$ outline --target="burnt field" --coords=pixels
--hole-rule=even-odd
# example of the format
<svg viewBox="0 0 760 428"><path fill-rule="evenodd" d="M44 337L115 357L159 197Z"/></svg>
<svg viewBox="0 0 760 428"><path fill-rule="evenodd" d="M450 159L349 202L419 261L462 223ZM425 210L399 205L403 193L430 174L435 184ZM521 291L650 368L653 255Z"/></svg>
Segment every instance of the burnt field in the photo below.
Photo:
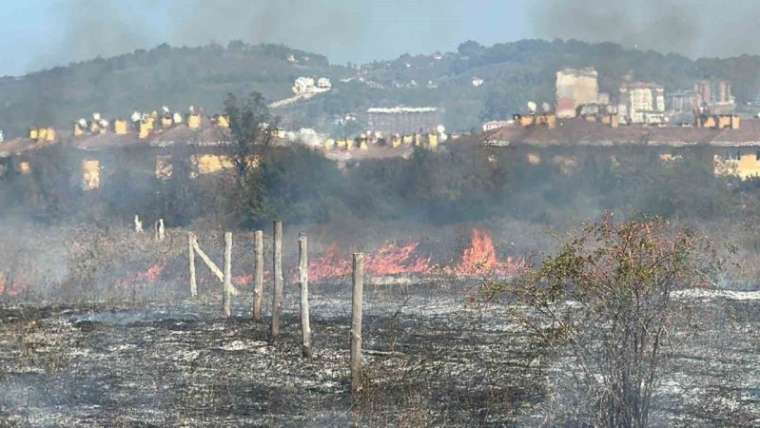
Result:
<svg viewBox="0 0 760 428"><path fill-rule="evenodd" d="M314 356L309 361L301 357L296 286L287 286L283 332L277 343L270 342L268 318L261 322L251 321L249 292L237 299L232 320L223 318L220 301L212 299L132 306L108 304L52 307L3 304L0 315L0 426L340 426L355 423L364 426L473 426L541 426L572 390L563 375L574 367L564 356L546 358L515 320L521 308L507 301L479 305L477 284L440 282L411 285L368 285L365 290L364 349L365 368L362 392L351 395L349 367L350 286L338 284L313 286L311 295ZM680 325L676 335L691 332L678 348L658 390L652 423L661 426L756 426L760 421L760 302L754 293L685 292L677 296L702 322Z"/></svg>

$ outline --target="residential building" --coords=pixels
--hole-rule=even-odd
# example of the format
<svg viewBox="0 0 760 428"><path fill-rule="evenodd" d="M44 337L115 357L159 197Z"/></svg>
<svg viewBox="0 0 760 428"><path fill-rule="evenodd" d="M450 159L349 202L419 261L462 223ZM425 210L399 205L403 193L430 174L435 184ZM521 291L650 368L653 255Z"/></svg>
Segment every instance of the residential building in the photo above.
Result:
<svg viewBox="0 0 760 428"><path fill-rule="evenodd" d="M736 106L735 102L735 98L732 93L732 86L730 82L725 80L712 81L710 80L701 80L695 83L694 90L696 94L696 105L703 113L707 112L715 114L727 114L733 112Z"/></svg>
<svg viewBox="0 0 760 428"><path fill-rule="evenodd" d="M635 124L660 124L665 122L665 99L663 86L655 83L647 82L624 82L620 88L620 104L619 111L623 111L625 119L628 123Z"/></svg>

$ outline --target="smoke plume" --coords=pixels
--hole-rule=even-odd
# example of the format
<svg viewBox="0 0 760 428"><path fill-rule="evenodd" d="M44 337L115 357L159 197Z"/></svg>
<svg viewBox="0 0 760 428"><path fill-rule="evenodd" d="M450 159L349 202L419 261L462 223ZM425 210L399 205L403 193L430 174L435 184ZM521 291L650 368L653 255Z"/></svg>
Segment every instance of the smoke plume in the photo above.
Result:
<svg viewBox="0 0 760 428"><path fill-rule="evenodd" d="M171 3L168 12L171 22L169 38L173 43L194 45L207 43L211 41L224 42L235 39L256 43L267 42L282 43L310 51L323 52L330 51L339 46L347 47L356 41L355 35L361 31L360 19L363 8L352 2L341 1L329 1L285 0L273 2L238 0L222 0L211 2L200 0L191 0Z"/></svg>
<svg viewBox="0 0 760 428"><path fill-rule="evenodd" d="M694 57L724 57L760 52L757 48L747 44L747 38L754 33L760 14L751 0L739 0L731 3L700 1L662 0L642 0L634 2L615 2L607 0L591 0L580 2L548 0L532 7L530 17L536 36L548 38L576 39L593 42L615 42L627 47L656 50L665 53L676 53Z"/></svg>
<svg viewBox="0 0 760 428"><path fill-rule="evenodd" d="M138 48L144 48L151 45L149 34L154 30L149 22L145 22L136 11L149 10L151 2L147 0L136 0L129 3L103 2L88 0L72 0L51 4L51 13L57 21L49 24L57 30L57 40L40 56L32 58L26 68L33 70L58 65L65 65L72 61L88 60L98 56L104 57L131 51Z"/></svg>
<svg viewBox="0 0 760 428"><path fill-rule="evenodd" d="M365 61L395 57L405 52L428 53L432 46L453 46L465 39L456 31L467 7L455 0L419 0L412 2L401 0L387 0L375 2L358 2L347 0L167 0L160 1L138 0L127 2L99 2L91 0L71 0L49 5L48 13L56 18L49 24L52 36L43 54L31 60L26 69L31 71L93 58L98 56L107 57L153 47L165 42L175 46L198 46L213 42L224 44L232 40L241 40L248 43L277 43L325 55L334 62Z"/></svg>

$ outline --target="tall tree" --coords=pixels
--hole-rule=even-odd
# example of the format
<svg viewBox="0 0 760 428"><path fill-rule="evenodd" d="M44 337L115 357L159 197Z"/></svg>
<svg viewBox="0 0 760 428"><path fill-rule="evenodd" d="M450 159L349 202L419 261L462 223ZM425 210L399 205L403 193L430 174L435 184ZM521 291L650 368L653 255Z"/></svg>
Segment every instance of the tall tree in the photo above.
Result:
<svg viewBox="0 0 760 428"><path fill-rule="evenodd" d="M229 94L225 100L225 114L229 120L231 144L229 148L229 154L234 165L234 185L235 193L232 199L232 207L237 219L245 223L256 217L261 208L260 172L262 164L266 161L271 149L277 127L277 118L272 116L262 94L255 91L241 101L233 94Z"/></svg>

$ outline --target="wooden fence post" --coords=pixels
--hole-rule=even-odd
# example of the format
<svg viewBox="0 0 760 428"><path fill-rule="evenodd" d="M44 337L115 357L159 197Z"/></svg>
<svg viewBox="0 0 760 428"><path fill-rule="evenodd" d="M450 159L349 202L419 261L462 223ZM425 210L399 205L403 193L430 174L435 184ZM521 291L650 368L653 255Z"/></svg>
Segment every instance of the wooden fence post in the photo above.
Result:
<svg viewBox="0 0 760 428"><path fill-rule="evenodd" d="M299 245L299 279L301 290L300 298L301 320L303 344L302 351L303 356L310 359L312 355L311 344L311 335L309 309L308 290L308 246L307 237L304 233L300 233L298 241Z"/></svg>
<svg viewBox="0 0 760 428"><path fill-rule="evenodd" d="M143 227L142 222L139 217L140 216L136 214L134 217L134 225L135 233L142 233L143 231Z"/></svg>
<svg viewBox="0 0 760 428"><path fill-rule="evenodd" d="M223 268L224 270L220 269L201 248L198 243L197 238L193 233L189 239L193 250L193 260L196 253L209 269L223 285L223 291L224 309L227 316L231 316L232 296L239 295L239 291L233 286L231 272L232 244L232 234L228 232L225 235L225 250Z"/></svg>
<svg viewBox="0 0 760 428"><path fill-rule="evenodd" d="M194 245L195 237L193 233L189 231L188 236L188 249L189 261L190 283L190 287L191 297L195 298L197 295L197 285L195 265L195 256Z"/></svg>
<svg viewBox="0 0 760 428"><path fill-rule="evenodd" d="M283 284L284 280L282 270L282 235L283 233L281 220L274 222L273 239L274 237L273 262L274 286L273 294L271 334L272 339L278 338L280 330L280 319L283 297Z"/></svg>
<svg viewBox="0 0 760 428"><path fill-rule="evenodd" d="M263 242L263 231L257 230L254 234L255 269L254 280L253 320L261 320L262 312L262 307L264 279L264 265Z"/></svg>
<svg viewBox="0 0 760 428"><path fill-rule="evenodd" d="M231 317L232 294L231 271L232 243L232 233L226 232L224 236L225 240L224 267L224 311L227 318Z"/></svg>
<svg viewBox="0 0 760 428"><path fill-rule="evenodd" d="M352 391L357 391L361 389L362 347L362 326L364 267L364 253L353 253L353 273L352 304L351 348L350 356L351 362L351 379Z"/></svg>

